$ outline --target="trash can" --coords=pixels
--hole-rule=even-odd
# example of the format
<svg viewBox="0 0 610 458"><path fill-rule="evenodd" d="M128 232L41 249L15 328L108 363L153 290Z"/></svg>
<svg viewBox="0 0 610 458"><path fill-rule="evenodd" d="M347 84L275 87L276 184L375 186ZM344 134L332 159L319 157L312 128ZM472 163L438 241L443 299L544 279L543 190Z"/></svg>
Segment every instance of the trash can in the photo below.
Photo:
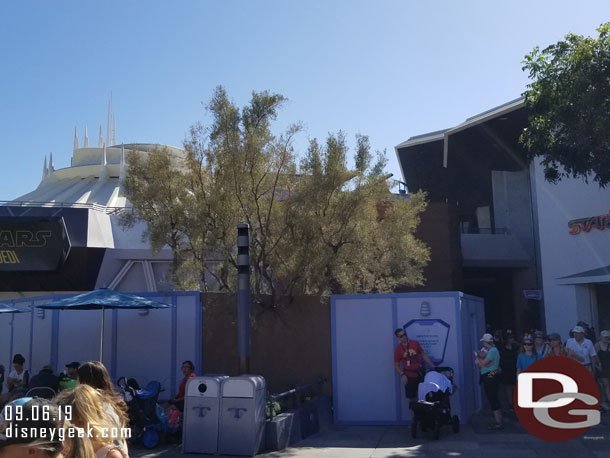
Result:
<svg viewBox="0 0 610 458"><path fill-rule="evenodd" d="M231 377L224 380L221 385L221 401L220 428L218 448L219 454L255 456L259 451L263 443L266 417L266 385L265 380L262 376L252 375L245 375L237 377Z"/></svg>
<svg viewBox="0 0 610 458"><path fill-rule="evenodd" d="M225 375L192 377L188 380L185 391L185 398L183 422L183 434L182 453L199 453L216 454L218 450L219 417L220 405L220 389L222 381L229 377Z"/></svg>

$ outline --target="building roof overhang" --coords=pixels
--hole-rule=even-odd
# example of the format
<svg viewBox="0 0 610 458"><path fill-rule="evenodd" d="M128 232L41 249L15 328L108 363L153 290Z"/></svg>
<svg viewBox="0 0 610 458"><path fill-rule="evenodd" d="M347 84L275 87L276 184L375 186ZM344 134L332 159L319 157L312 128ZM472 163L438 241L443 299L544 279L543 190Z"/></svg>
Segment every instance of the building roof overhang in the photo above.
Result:
<svg viewBox="0 0 610 458"><path fill-rule="evenodd" d="M443 147L443 167L447 168L449 147L449 136L486 122L506 115L525 106L524 97L520 97L474 116L466 119L464 122L454 127L411 137L407 140L394 147L395 153L404 177L404 172L402 169L402 164L398 155L400 149L406 148L442 140L444 142Z"/></svg>

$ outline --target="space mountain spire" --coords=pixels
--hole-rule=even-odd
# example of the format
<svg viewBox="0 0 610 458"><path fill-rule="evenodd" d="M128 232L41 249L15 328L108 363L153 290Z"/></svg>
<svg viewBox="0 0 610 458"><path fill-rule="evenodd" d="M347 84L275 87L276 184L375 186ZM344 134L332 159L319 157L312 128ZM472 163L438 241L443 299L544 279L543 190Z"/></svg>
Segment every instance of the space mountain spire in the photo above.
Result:
<svg viewBox="0 0 610 458"><path fill-rule="evenodd" d="M73 149L75 150L79 148L78 138L77 131L77 127L75 127L74 134L74 142Z"/></svg>
<svg viewBox="0 0 610 458"><path fill-rule="evenodd" d="M47 178L48 173L47 158L45 154L43 169L42 177L42 181L43 180Z"/></svg>

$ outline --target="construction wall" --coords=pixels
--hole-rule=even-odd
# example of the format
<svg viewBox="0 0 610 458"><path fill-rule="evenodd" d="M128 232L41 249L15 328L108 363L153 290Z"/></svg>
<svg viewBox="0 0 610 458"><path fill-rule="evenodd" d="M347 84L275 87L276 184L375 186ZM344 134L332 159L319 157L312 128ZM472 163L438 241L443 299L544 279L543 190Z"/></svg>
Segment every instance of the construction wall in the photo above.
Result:
<svg viewBox="0 0 610 458"><path fill-rule="evenodd" d="M254 305L252 312L250 373L264 375L270 392L278 393L297 385L309 383L317 377L324 377L329 381L324 384L324 391L329 395L331 391L331 358L330 313L328 300L321 301L319 297L296 297L291 304L285 299L273 310ZM233 375L238 375L237 330L236 296L226 294L204 293L201 298L203 306L203 318L202 367L197 367L197 374L209 373Z"/></svg>

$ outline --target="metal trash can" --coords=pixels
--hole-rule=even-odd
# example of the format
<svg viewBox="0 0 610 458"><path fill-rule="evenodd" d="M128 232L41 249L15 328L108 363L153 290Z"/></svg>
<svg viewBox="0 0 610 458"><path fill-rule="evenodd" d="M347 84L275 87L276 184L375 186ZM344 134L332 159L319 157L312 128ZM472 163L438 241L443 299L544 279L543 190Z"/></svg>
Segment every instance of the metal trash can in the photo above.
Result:
<svg viewBox="0 0 610 458"><path fill-rule="evenodd" d="M225 375L212 375L189 378L185 391L185 398L183 422L183 434L182 453L201 453L216 454L218 450L219 417L220 405L220 389L222 381L229 377Z"/></svg>
<svg viewBox="0 0 610 458"><path fill-rule="evenodd" d="M266 382L262 376L252 375L244 375L237 377L231 377L224 380L221 385L221 401L220 428L218 448L219 454L255 456L259 451L263 443L266 417Z"/></svg>

